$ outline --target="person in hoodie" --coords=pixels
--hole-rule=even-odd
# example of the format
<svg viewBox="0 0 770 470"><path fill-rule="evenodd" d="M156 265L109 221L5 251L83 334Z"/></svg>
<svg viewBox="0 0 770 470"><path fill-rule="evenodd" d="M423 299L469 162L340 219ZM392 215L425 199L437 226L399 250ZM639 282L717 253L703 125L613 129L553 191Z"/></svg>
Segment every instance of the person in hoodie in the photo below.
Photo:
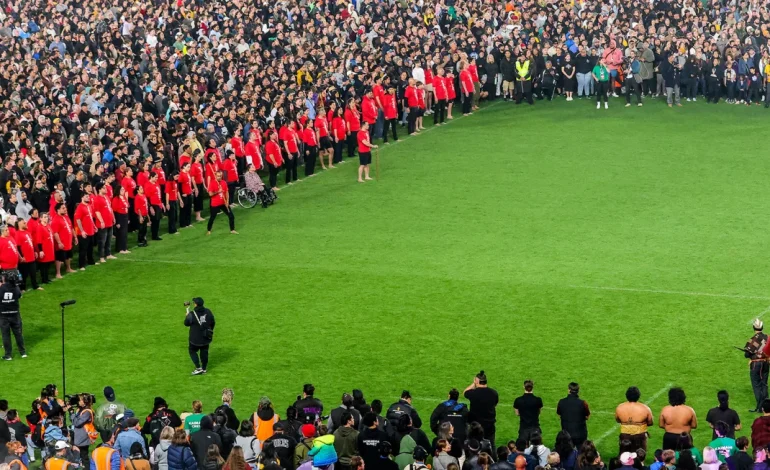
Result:
<svg viewBox="0 0 770 470"><path fill-rule="evenodd" d="M402 466L405 460L404 458L400 459L396 455L395 461L400 470L426 470L429 468L426 464L428 453L426 449L418 445L409 456L408 463L406 463Z"/></svg>
<svg viewBox="0 0 770 470"><path fill-rule="evenodd" d="M307 455L310 459L313 468L325 469L333 466L338 460L338 455L335 448L335 437L331 434L326 434L327 430L325 425L321 425L319 429L319 436L312 440L312 448L308 451Z"/></svg>
<svg viewBox="0 0 770 470"><path fill-rule="evenodd" d="M545 467L548 462L548 457L551 453L549 448L543 445L542 435L538 432L534 432L531 436L529 442L530 446L525 449L524 453L534 456L538 459L538 465Z"/></svg>
<svg viewBox="0 0 770 470"><path fill-rule="evenodd" d="M408 390L404 390L399 401L391 405L387 410L386 417L395 428L398 425L399 419L402 415L408 415L411 417L412 423L415 428L419 428L422 426L422 422L417 411L412 407L412 396Z"/></svg>
<svg viewBox="0 0 770 470"><path fill-rule="evenodd" d="M359 434L357 439L358 453L364 460L366 467L373 466L379 458L379 446L381 442L389 441L389 436L384 432L378 429L376 415L370 412L362 417L362 423L363 429ZM414 448L413 444L407 451L411 453Z"/></svg>
<svg viewBox="0 0 770 470"><path fill-rule="evenodd" d="M194 456L187 439L187 435L185 431L181 429L175 430L168 451L167 461L168 463L168 470L197 470L197 463Z"/></svg>
<svg viewBox="0 0 770 470"><path fill-rule="evenodd" d="M354 426L355 422L352 412L345 411L340 418L341 426L333 432L334 440L334 447L338 457L338 470L351 470L351 459L357 454L358 448L357 444L358 432Z"/></svg>
<svg viewBox="0 0 770 470"><path fill-rule="evenodd" d="M468 409L467 405L458 401L459 397L459 391L455 388L449 391L448 400L439 404L434 410L430 417L430 429L434 434L438 434L440 425L449 421L455 430L453 437L458 438L462 443L466 437Z"/></svg>
<svg viewBox="0 0 770 470"><path fill-rule="evenodd" d="M280 463L281 467L285 470L295 470L294 457L297 444L297 440L292 436L288 435L282 423L280 422L276 422L273 427L274 434L270 438L265 441L264 445L272 445Z"/></svg>
<svg viewBox="0 0 770 470"><path fill-rule="evenodd" d="M414 427L410 415L404 414L399 419L395 435L393 439L394 446L394 455L399 455L403 452L410 454L416 446L421 446L426 449L430 448L430 441L424 431ZM405 450L401 450L403 446Z"/></svg>
<svg viewBox="0 0 770 470"><path fill-rule="evenodd" d="M237 437L237 433L226 425L228 420L226 412L222 409L214 414L214 419L215 425L214 430L220 437L222 444L220 449L222 458L226 460L229 456L236 441Z"/></svg>
<svg viewBox="0 0 770 470"><path fill-rule="evenodd" d="M308 423L307 416L312 417L312 422L314 423L319 420L323 413L324 407L322 401L314 397L315 387L311 384L304 384L302 396L292 405L297 409L297 416L300 421Z"/></svg>
<svg viewBox="0 0 770 470"><path fill-rule="evenodd" d="M213 444L219 448L221 455L222 443L221 438L214 430L214 420L208 415L201 418L200 430L190 436L190 446L193 454L198 465L198 469L203 470L205 465L209 446Z"/></svg>
<svg viewBox="0 0 770 470"><path fill-rule="evenodd" d="M159 470L169 470L168 459L168 451L172 444L172 440L175 432L173 428L168 426L162 430L159 443L151 454L151 463L154 469Z"/></svg>
<svg viewBox="0 0 770 470"><path fill-rule="evenodd" d="M392 449L392 444L388 441L384 441L379 444L379 458L370 466L364 466L364 469L371 470L401 470L396 462L391 459Z"/></svg>
<svg viewBox="0 0 770 470"><path fill-rule="evenodd" d="M297 440L301 438L300 428L302 427L303 423L298 420L297 409L293 406L289 406L287 409L285 419L277 422L283 427L285 434L292 437Z"/></svg>

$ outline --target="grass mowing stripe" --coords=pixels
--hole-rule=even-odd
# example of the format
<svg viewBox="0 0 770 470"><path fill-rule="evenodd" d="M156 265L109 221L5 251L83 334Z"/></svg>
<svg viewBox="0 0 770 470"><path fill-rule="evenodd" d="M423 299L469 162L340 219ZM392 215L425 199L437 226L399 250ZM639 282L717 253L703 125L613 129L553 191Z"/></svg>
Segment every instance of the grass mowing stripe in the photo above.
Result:
<svg viewBox="0 0 770 470"><path fill-rule="evenodd" d="M643 403L648 406L649 406L658 398L664 393L672 387L673 383L668 383L647 400ZM593 443L598 446L600 443L612 434L615 433L620 426L620 424L615 424L597 439Z"/></svg>
<svg viewBox="0 0 770 470"><path fill-rule="evenodd" d="M571 285L567 287L578 289L585 289L632 292L648 293L674 295L695 296L730 298L752 300L770 300L770 297L764 296L733 294L727 294L700 292L675 291L669 290L651 289L602 286Z"/></svg>

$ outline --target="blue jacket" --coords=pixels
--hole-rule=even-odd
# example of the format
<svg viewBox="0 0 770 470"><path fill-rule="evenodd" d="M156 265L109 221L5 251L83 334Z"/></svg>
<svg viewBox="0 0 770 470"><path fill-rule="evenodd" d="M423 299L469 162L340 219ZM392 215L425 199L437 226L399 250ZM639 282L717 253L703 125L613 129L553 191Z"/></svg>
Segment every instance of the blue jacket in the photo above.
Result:
<svg viewBox="0 0 770 470"><path fill-rule="evenodd" d="M61 440L66 440L60 427L56 426L52 424L49 424L44 433L44 440L46 443L53 442Z"/></svg>
<svg viewBox="0 0 770 470"><path fill-rule="evenodd" d="M130 450L133 443L137 442L141 444L143 449L146 449L146 442L140 433L134 429L129 429L120 433L115 441L114 447L120 454L124 458L128 458L131 454Z"/></svg>
<svg viewBox="0 0 770 470"><path fill-rule="evenodd" d="M197 470L197 463L189 446L183 446L171 445L168 449L167 458L168 466L168 470Z"/></svg>

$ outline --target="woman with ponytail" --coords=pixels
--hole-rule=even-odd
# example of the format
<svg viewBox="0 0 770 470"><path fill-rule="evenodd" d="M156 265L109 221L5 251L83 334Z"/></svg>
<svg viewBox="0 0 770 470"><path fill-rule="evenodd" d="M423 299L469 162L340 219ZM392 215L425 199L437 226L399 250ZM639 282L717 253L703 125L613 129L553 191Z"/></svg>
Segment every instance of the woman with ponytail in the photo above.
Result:
<svg viewBox="0 0 770 470"><path fill-rule="evenodd" d="M728 392L724 390L720 390L717 394L717 398L719 405L709 410L706 419L712 429L712 439L717 439L717 434L715 429L716 423L722 421L728 425L728 433L723 437L735 438L735 431L741 430L741 422L737 412L729 407L729 396Z"/></svg>

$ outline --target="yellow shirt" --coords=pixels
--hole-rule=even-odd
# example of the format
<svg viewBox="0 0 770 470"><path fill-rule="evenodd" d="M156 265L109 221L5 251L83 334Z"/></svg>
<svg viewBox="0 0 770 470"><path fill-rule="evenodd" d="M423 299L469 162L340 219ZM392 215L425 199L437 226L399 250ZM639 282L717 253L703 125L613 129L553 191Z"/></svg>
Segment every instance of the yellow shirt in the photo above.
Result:
<svg viewBox="0 0 770 470"><path fill-rule="evenodd" d="M766 78L766 82L769 83L770 83L770 63L768 63L767 65L766 63L764 70L764 74Z"/></svg>

